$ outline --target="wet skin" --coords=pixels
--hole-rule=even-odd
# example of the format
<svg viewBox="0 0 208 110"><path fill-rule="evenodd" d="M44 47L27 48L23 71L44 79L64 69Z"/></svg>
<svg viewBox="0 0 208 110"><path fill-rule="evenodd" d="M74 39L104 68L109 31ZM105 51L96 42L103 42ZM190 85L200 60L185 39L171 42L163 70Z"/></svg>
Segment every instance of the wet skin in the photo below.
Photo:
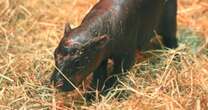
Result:
<svg viewBox="0 0 208 110"><path fill-rule="evenodd" d="M55 63L58 69L55 69L51 77L51 82L53 82L57 88L63 91L70 91L81 84L81 83L89 74L93 72L93 79L91 84L92 90L97 89L101 91L105 91L111 88L116 81L116 77L109 77L126 71L134 65L136 52L138 49L142 51L148 50L148 44L150 43L150 39L154 37L153 33L156 32L163 37L163 43L166 47L171 48L176 48L178 44L177 45L176 32L176 10L177 12L176 0L102 0L96 4L87 15L82 22L81 25L74 29L71 29L69 25L66 25L64 35L54 53L55 59ZM113 70L110 76L107 73L107 62L109 58L114 62ZM70 80L70 84L68 80ZM71 83L73 83L73 87Z"/></svg>

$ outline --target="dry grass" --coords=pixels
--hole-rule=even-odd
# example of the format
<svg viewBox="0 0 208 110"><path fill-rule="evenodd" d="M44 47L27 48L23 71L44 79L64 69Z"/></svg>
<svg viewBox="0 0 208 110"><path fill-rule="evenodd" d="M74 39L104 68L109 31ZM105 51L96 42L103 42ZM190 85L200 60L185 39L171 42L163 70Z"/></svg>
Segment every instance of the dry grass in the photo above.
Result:
<svg viewBox="0 0 208 110"><path fill-rule="evenodd" d="M160 54L155 54L149 59L143 62L136 64L134 68L128 73L127 78L123 78L121 86L115 89L116 93L125 90L124 94L130 95L127 100L117 101L117 99L113 98L115 91L105 97L104 96L100 102L95 101L92 105L88 106L79 100L72 100L75 98L73 94L64 93L57 93L53 88L49 88L42 83L50 76L50 75L54 67L53 56L53 50L57 45L63 33L63 27L65 22L70 22L74 27L78 25L89 9L91 7L96 3L96 0L29 0L0 0L0 109L54 109L77 109L118 110L138 110L142 109L146 110L150 109L187 110L185 109L208 110L208 59L207 40L208 32L208 4L207 0L180 0L178 13L180 43L180 47L177 50L159 51ZM178 54L179 60L173 60L174 54Z"/></svg>

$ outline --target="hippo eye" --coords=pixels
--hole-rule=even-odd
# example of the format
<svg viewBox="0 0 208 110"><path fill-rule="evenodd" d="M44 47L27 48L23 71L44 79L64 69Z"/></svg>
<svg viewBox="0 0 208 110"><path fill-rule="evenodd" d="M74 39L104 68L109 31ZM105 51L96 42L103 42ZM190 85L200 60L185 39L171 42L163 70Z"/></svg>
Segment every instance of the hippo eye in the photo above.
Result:
<svg viewBox="0 0 208 110"><path fill-rule="evenodd" d="M81 66L81 60L77 58L77 59L74 60L74 66Z"/></svg>
<svg viewBox="0 0 208 110"><path fill-rule="evenodd" d="M72 46L74 48L79 48L80 46L80 44L75 42Z"/></svg>
<svg viewBox="0 0 208 110"><path fill-rule="evenodd" d="M69 47L63 46L63 53L67 55L68 54L72 56L79 52L79 49L75 48L71 48Z"/></svg>

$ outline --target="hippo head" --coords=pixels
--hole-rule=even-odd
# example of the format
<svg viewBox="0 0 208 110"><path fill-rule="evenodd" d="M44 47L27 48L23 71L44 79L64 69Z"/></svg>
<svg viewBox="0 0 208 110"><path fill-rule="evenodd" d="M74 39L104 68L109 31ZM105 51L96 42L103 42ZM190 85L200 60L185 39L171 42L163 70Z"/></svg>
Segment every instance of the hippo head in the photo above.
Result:
<svg viewBox="0 0 208 110"><path fill-rule="evenodd" d="M92 72L98 67L105 55L107 49L106 49L109 39L109 37L105 35L96 37L93 38L84 43L79 42L78 40L76 41L73 39L71 35L73 35L73 31L70 27L68 23L65 27L65 29L64 36L59 44L59 45L55 50L54 54L56 67L51 77L51 81L55 86L57 88L62 91L70 91L81 84L82 81Z"/></svg>

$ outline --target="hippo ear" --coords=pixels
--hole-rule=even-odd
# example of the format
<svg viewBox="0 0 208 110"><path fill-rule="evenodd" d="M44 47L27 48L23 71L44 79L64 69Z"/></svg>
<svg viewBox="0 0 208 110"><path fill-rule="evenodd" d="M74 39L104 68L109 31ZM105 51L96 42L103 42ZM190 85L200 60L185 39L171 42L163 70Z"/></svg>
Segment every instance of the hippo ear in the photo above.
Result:
<svg viewBox="0 0 208 110"><path fill-rule="evenodd" d="M68 23L65 24L64 37L67 37L72 29L71 28L70 24Z"/></svg>
<svg viewBox="0 0 208 110"><path fill-rule="evenodd" d="M93 39L93 43L95 46L96 47L100 48L105 47L108 42L110 41L110 37L107 35L104 35L97 37Z"/></svg>

